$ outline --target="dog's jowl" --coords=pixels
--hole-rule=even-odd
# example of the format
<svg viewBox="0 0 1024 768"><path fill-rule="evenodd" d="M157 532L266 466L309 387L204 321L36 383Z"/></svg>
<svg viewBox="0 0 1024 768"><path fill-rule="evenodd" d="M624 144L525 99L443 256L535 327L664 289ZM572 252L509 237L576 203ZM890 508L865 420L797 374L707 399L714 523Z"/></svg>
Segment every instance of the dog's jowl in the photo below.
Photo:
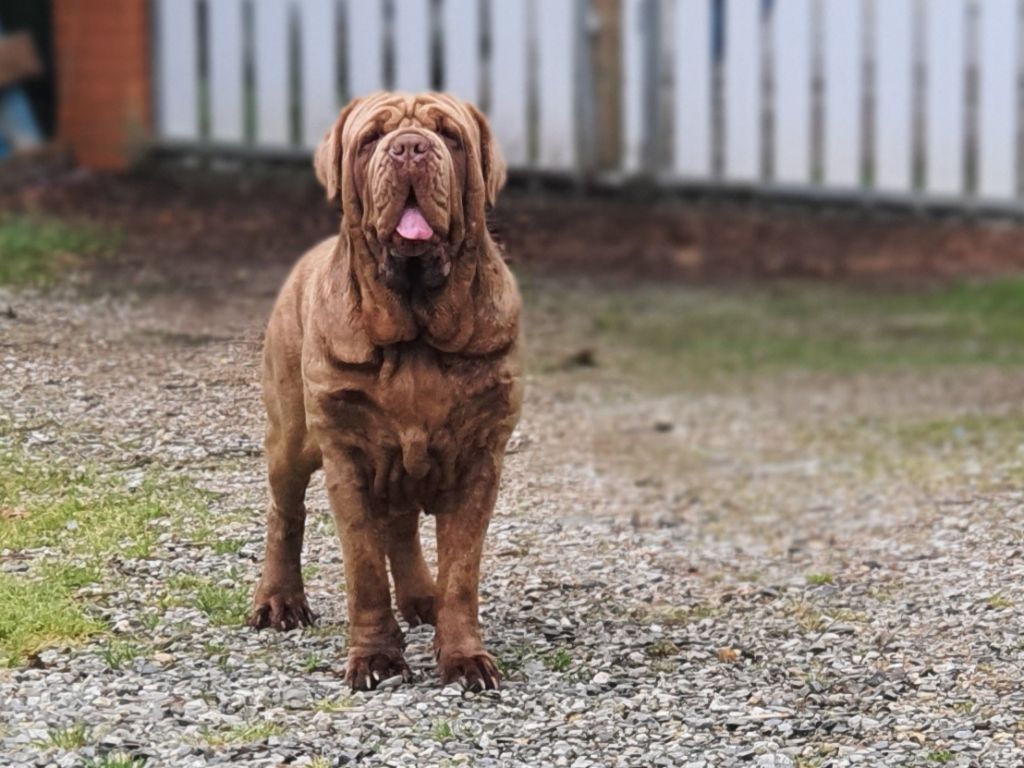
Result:
<svg viewBox="0 0 1024 768"><path fill-rule="evenodd" d="M270 491L265 562L249 624L286 630L313 621L303 588L300 560L305 520L304 498L311 474L322 466L343 550L350 633L346 677L351 687L364 690L393 675L408 676L401 630L393 612L388 571L393 579L399 615L410 624L435 624L435 647L441 679L479 688L498 687L497 667L482 643L478 619L478 587L484 539L497 493L506 443L518 418L522 393L518 289L485 225L485 214L504 183L504 166L486 121L477 109L448 95L379 93L348 104L316 153L315 170L330 199L340 201L341 232L305 253L284 285L269 322L264 350L263 389L268 422L265 442ZM438 570L436 581L424 560L418 531L420 513L436 515Z"/></svg>

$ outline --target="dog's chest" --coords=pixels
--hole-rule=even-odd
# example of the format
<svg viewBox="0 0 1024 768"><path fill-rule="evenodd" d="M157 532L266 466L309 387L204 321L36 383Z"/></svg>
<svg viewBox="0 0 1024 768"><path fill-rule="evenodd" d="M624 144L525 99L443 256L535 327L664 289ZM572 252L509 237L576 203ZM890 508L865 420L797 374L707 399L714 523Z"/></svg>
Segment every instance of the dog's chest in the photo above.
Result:
<svg viewBox="0 0 1024 768"><path fill-rule="evenodd" d="M382 354L379 367L338 367L319 400L331 436L349 452L375 506L390 512L414 506L432 511L444 496L457 489L460 477L470 462L503 447L518 415L518 374L504 357L483 359L444 355L428 347L409 344L389 348Z"/></svg>

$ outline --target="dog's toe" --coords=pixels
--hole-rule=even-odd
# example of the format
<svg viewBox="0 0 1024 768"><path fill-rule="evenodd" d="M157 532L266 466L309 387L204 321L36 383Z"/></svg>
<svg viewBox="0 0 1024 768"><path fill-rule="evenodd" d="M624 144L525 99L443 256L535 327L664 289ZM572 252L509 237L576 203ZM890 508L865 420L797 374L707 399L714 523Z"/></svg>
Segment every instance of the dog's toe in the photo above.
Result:
<svg viewBox="0 0 1024 768"><path fill-rule="evenodd" d="M353 691L375 689L383 680L400 675L405 683L412 679L411 670L400 652L390 651L364 653L350 652L345 670L345 681Z"/></svg>
<svg viewBox="0 0 1024 768"><path fill-rule="evenodd" d="M273 595L255 604L246 621L247 625L257 630L271 628L281 631L287 631L302 626L309 626L314 625L318 615L310 609L303 593L297 595L283 596Z"/></svg>
<svg viewBox="0 0 1024 768"><path fill-rule="evenodd" d="M436 625L436 617L435 598L429 594L428 596L407 599L399 603L399 611L402 617L411 628L423 624Z"/></svg>
<svg viewBox="0 0 1024 768"><path fill-rule="evenodd" d="M493 657L485 651L473 654L467 654L456 653L440 661L440 673L443 684L461 681L465 688L471 691L496 690L500 688L501 676Z"/></svg>

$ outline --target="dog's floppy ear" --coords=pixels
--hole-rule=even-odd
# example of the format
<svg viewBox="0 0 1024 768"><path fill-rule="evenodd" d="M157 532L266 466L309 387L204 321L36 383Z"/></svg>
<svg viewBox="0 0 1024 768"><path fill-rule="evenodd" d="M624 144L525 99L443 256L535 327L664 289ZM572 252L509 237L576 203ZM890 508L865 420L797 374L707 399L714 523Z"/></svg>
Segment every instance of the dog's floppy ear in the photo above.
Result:
<svg viewBox="0 0 1024 768"><path fill-rule="evenodd" d="M314 155L313 164L317 179L325 189L328 200L332 200L339 196L341 191L343 160L343 131L345 123L360 99L354 99L343 108L333 127L325 135Z"/></svg>
<svg viewBox="0 0 1024 768"><path fill-rule="evenodd" d="M471 115L477 124L480 140L481 169L484 183L485 201L487 208L492 208L496 203L498 194L504 186L506 181L506 165L486 117L476 106L467 102L466 105Z"/></svg>

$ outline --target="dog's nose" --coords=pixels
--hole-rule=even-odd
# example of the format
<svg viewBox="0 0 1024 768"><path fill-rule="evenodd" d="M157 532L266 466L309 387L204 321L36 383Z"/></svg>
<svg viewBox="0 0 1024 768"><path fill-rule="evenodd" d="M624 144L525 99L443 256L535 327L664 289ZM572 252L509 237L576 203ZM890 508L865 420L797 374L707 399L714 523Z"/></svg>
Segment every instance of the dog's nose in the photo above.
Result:
<svg viewBox="0 0 1024 768"><path fill-rule="evenodd" d="M426 138L420 134L410 132L395 137L389 147L388 152L392 159L400 163L408 163L417 161L423 158L427 153L429 146Z"/></svg>

